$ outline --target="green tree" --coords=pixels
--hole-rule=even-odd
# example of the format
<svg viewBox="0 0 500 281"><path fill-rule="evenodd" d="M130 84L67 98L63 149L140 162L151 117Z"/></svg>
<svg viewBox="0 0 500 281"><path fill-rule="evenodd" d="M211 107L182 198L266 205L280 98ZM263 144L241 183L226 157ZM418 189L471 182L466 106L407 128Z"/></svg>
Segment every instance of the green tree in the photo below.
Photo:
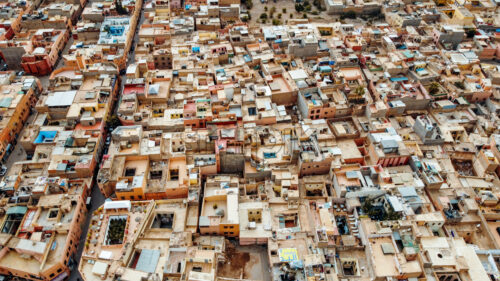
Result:
<svg viewBox="0 0 500 281"><path fill-rule="evenodd" d="M321 10L322 5L321 7L321 1L319 0L314 0L313 3L314 6L316 6L318 10Z"/></svg>
<svg viewBox="0 0 500 281"><path fill-rule="evenodd" d="M438 93L440 89L440 85L436 82L432 82L429 87L429 93L432 95L434 95Z"/></svg>
<svg viewBox="0 0 500 281"><path fill-rule="evenodd" d="M283 8L282 11L283 14L286 14L287 13L287 9L285 8Z"/></svg>
<svg viewBox="0 0 500 281"><path fill-rule="evenodd" d="M251 8L252 10L253 4L252 0L246 0L244 3L249 11Z"/></svg>
<svg viewBox="0 0 500 281"><path fill-rule="evenodd" d="M476 32L476 30L474 29L470 29L466 31L467 38L473 38L475 36Z"/></svg>
<svg viewBox="0 0 500 281"><path fill-rule="evenodd" d="M268 18L268 15L266 13L262 13L260 16L260 19L264 20Z"/></svg>
<svg viewBox="0 0 500 281"><path fill-rule="evenodd" d="M266 5L264 8L264 11L268 12L266 11L268 11L268 7Z"/></svg>
<svg viewBox="0 0 500 281"><path fill-rule="evenodd" d="M363 212L363 213L368 214L372 209L373 208L372 203L372 199L368 198L366 198L361 207L361 208Z"/></svg>
<svg viewBox="0 0 500 281"><path fill-rule="evenodd" d="M454 85L459 88L463 90L464 88L465 90L465 86L464 82L460 81L456 81L455 83L454 81Z"/></svg>
<svg viewBox="0 0 500 281"><path fill-rule="evenodd" d="M122 125L117 115L115 114L113 114L108 117L106 121L106 124L108 128L114 128Z"/></svg>
<svg viewBox="0 0 500 281"><path fill-rule="evenodd" d="M359 96L363 96L365 93L365 88L362 86L358 86L355 90L355 94Z"/></svg>
<svg viewBox="0 0 500 281"><path fill-rule="evenodd" d="M117 0L116 5L116 12L120 15L124 15L128 14L128 10L127 9L123 7L121 0Z"/></svg>
<svg viewBox="0 0 500 281"><path fill-rule="evenodd" d="M302 4L298 3L296 4L295 5L295 10L298 12L300 12L304 10L304 6Z"/></svg>

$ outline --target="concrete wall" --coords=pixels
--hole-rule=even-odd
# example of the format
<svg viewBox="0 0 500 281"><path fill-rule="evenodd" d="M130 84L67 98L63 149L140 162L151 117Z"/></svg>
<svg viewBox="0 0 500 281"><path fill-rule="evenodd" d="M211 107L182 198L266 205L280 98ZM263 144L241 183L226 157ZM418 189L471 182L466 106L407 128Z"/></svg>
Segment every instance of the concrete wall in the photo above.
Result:
<svg viewBox="0 0 500 281"><path fill-rule="evenodd" d="M220 152L220 172L223 173L242 173L244 169L244 162L245 162L243 154L231 154L224 152Z"/></svg>

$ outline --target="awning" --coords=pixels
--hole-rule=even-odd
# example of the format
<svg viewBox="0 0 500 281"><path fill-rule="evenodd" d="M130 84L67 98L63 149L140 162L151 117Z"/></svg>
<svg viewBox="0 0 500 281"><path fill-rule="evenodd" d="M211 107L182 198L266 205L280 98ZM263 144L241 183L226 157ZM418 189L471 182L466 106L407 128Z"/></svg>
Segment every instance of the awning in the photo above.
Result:
<svg viewBox="0 0 500 281"><path fill-rule="evenodd" d="M23 206L16 206L9 208L6 213L7 215L12 214L17 214L24 215L27 211L27 207Z"/></svg>
<svg viewBox="0 0 500 281"><path fill-rule="evenodd" d="M122 201L106 201L104 204L104 209L126 209L130 210L131 206L131 202L128 200L124 200Z"/></svg>

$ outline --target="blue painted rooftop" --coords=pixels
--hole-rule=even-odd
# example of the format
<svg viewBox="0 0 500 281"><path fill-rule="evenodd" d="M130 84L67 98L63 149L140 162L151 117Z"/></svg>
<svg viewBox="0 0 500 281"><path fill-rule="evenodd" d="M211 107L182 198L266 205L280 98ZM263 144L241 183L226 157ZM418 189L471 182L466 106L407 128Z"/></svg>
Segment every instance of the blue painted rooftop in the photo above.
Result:
<svg viewBox="0 0 500 281"><path fill-rule="evenodd" d="M36 144L51 142L52 142L57 134L57 131L40 131L40 132L34 142Z"/></svg>

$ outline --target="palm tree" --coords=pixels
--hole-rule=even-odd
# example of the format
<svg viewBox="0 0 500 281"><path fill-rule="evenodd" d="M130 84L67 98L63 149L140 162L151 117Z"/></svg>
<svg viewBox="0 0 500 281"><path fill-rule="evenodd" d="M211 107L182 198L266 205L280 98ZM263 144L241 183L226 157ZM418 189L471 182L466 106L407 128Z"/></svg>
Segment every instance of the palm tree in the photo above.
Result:
<svg viewBox="0 0 500 281"><path fill-rule="evenodd" d="M365 89L364 87L360 85L361 86L358 86L355 90L356 95L361 96L363 96L365 93Z"/></svg>
<svg viewBox="0 0 500 281"><path fill-rule="evenodd" d="M440 85L436 82L434 82L430 84L429 89L429 93L432 95L434 95L438 93L440 89Z"/></svg>

